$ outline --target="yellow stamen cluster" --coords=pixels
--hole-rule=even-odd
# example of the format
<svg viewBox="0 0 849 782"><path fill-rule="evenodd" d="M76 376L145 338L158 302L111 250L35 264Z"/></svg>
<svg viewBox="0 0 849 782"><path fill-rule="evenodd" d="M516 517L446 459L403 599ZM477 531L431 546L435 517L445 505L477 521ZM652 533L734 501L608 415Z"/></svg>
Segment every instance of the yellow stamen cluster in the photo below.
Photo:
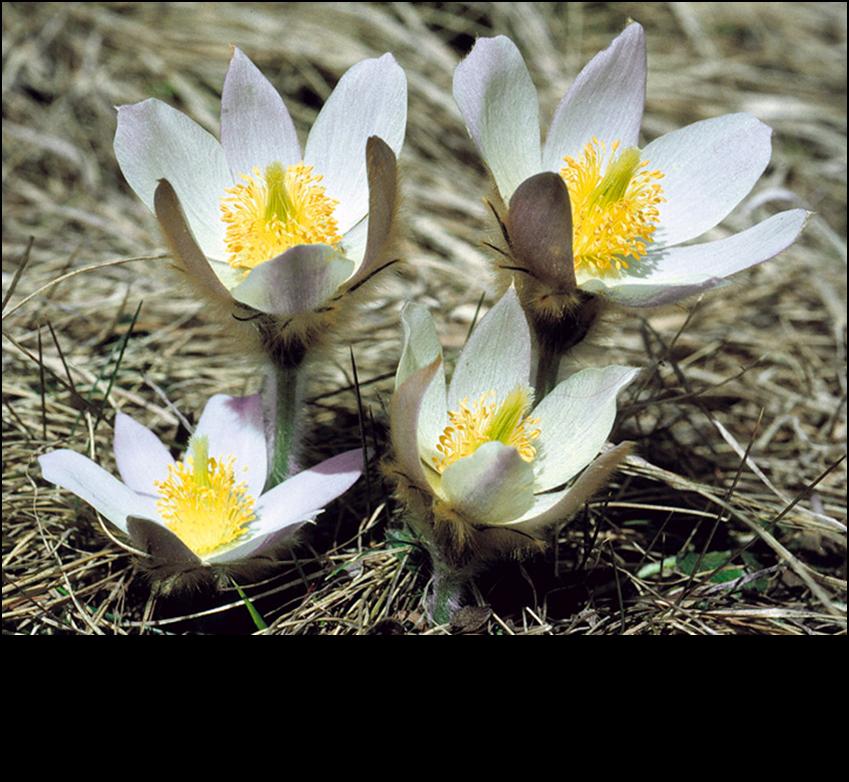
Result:
<svg viewBox="0 0 849 782"><path fill-rule="evenodd" d="M319 186L323 176L313 173L313 167L301 163L285 167L278 162L267 166L264 172L255 166L251 174L242 174L244 182L227 189L220 206L223 221L226 225L225 240L230 265L245 272L297 245L322 243L336 246L341 240L333 213L338 202L326 196L325 187Z"/></svg>
<svg viewBox="0 0 849 782"><path fill-rule="evenodd" d="M448 412L449 422L435 447L441 456L433 458L434 469L441 475L447 467L457 461L472 454L482 445L488 442L498 441L515 448L524 461L532 462L536 455L536 448L531 444L540 434L540 430L535 428L540 419L527 417L532 401L532 393L529 388L519 387L509 393L501 404L497 404L494 391L486 392L470 405L467 398L461 401L459 411Z"/></svg>
<svg viewBox="0 0 849 782"><path fill-rule="evenodd" d="M196 554L202 556L212 552L236 540L246 532L246 527L255 517L253 498L247 494L247 484L236 482L233 459L219 461L208 456L207 438L199 437L192 440L192 454L186 461L170 465L167 480L155 483L160 496L156 507L169 528Z"/></svg>
<svg viewBox="0 0 849 782"><path fill-rule="evenodd" d="M664 201L662 187L658 182L663 176L662 171L648 171L648 161L641 161L639 150L633 147L619 151L619 141L612 143L608 156L606 144L595 137L584 149L579 160L566 155L560 174L567 186L572 206L573 228L573 251L576 272L583 271L593 275L613 274L630 266L628 260L637 261L645 255L654 235L659 218L658 205Z"/></svg>

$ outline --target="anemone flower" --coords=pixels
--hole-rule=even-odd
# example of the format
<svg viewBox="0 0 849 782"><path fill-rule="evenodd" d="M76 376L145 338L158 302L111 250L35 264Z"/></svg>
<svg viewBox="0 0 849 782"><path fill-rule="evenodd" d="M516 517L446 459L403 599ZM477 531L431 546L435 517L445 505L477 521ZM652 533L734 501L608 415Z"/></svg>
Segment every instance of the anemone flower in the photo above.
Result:
<svg viewBox="0 0 849 782"><path fill-rule="evenodd" d="M614 424L617 393L634 378L638 370L620 366L583 369L562 382L535 407L531 376L531 340L529 328L515 291L511 288L474 329L457 362L450 384L446 385L441 350L429 312L423 306L409 302L403 310L404 344L391 405L391 436L403 494L408 498L425 498L437 538L462 558L465 549L485 554L488 549L521 548L531 538L541 538L546 529L573 516L589 495L599 488L628 451L628 443L599 455Z"/></svg>
<svg viewBox="0 0 849 782"><path fill-rule="evenodd" d="M135 193L156 214L174 256L194 287L211 301L240 319L261 318L261 338L273 354L284 330L289 329L289 340L304 341L306 332L319 333L339 302L388 264L386 253L393 223L396 195L396 156L402 147L406 121L406 78L391 54L359 62L344 74L319 113L302 153L292 120L279 94L244 53L235 48L224 83L221 105L221 142L179 111L156 99L119 107L114 149L122 172ZM297 361L298 350L283 361ZM275 317L273 327L261 315Z"/></svg>
<svg viewBox="0 0 849 782"><path fill-rule="evenodd" d="M720 223L751 190L769 162L771 129L748 113L735 113L701 121L663 135L640 149L638 139L645 99L646 65L644 30L633 22L609 46L586 65L558 105L545 140L541 145L537 95L524 61L516 46L507 37L481 38L454 72L454 95L469 130L507 208L499 210L512 263L506 263L516 275L526 307L534 303L538 312L557 311L557 296L567 311L590 294L625 307L660 306L722 284L726 277L773 257L795 241L808 215L802 208L781 212L740 233L719 240L680 247Z"/></svg>
<svg viewBox="0 0 849 782"><path fill-rule="evenodd" d="M57 450L38 457L44 478L83 499L157 562L185 569L244 561L288 541L303 524L316 518L325 505L346 491L362 474L362 450L347 451L301 472L264 493L267 474L267 447L260 396L232 397L217 394L208 401L182 461L173 461L166 446L148 429L120 412L115 421L114 452L121 482L90 459L72 450Z"/></svg>

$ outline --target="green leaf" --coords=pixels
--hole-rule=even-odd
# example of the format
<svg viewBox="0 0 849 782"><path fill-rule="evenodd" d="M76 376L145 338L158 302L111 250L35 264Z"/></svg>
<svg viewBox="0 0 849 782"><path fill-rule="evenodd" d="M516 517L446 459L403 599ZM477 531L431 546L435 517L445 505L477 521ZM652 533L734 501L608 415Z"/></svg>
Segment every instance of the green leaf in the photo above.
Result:
<svg viewBox="0 0 849 782"><path fill-rule="evenodd" d="M691 552L678 559L676 566L678 570L686 575L693 575L698 563L698 574L707 574L717 570L710 578L710 583L727 583L761 569L762 565L753 554L747 551L741 552L740 556L745 566L732 565L730 561L730 552L726 551L706 552L699 565L699 553ZM764 592L768 587L768 578L763 577L743 585L740 589Z"/></svg>
<svg viewBox="0 0 849 782"><path fill-rule="evenodd" d="M677 568L686 575L693 575L698 565L698 573L705 573L710 572L719 567L729 564L730 551L722 551L720 552L706 552L699 562L700 554L696 552L691 552L682 557L677 560Z"/></svg>
<svg viewBox="0 0 849 782"><path fill-rule="evenodd" d="M745 585L742 589L751 590L761 593L765 592L768 588L769 584L769 580L765 575Z"/></svg>
<svg viewBox="0 0 849 782"><path fill-rule="evenodd" d="M268 629L268 626L266 622L242 589L235 580L231 576L230 580L246 607L257 629L262 630Z"/></svg>
<svg viewBox="0 0 849 782"><path fill-rule="evenodd" d="M637 572L637 577L643 579L649 578L658 574L662 571L665 572L671 572L676 566L676 556L673 555L665 558L662 562L653 562L645 565Z"/></svg>
<svg viewBox="0 0 849 782"><path fill-rule="evenodd" d="M713 583L726 583L742 577L746 572L740 568L727 568L719 571L711 577L710 581Z"/></svg>
<svg viewBox="0 0 849 782"><path fill-rule="evenodd" d="M387 530L385 535L385 539L388 547L394 548L419 544L418 537L405 528L394 528Z"/></svg>

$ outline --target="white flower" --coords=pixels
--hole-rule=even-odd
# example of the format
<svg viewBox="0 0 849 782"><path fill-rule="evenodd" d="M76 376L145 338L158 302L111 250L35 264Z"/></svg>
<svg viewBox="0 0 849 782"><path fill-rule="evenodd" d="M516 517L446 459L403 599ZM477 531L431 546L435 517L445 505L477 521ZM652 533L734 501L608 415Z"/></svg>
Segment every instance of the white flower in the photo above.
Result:
<svg viewBox="0 0 849 782"><path fill-rule="evenodd" d="M302 154L291 118L278 92L240 50L235 49L224 83L221 107L221 143L182 113L155 99L119 107L114 149L124 177L144 203L155 211L175 257L201 291L222 303L238 302L270 315L294 316L316 310L338 292L352 291L381 268L394 213L396 190L395 158L403 143L406 120L406 77L390 53L357 63L344 74L318 115Z"/></svg>
<svg viewBox="0 0 849 782"><path fill-rule="evenodd" d="M118 413L115 423L114 451L121 482L88 458L72 450L56 450L38 458L45 480L69 490L96 509L154 559L185 566L226 563L245 559L289 538L305 522L314 520L325 505L350 488L362 473L362 450L344 452L297 474L263 494L267 473L267 449L260 396L234 397L215 395L207 403L183 460L175 462L155 434L125 414Z"/></svg>
<svg viewBox="0 0 849 782"><path fill-rule="evenodd" d="M715 226L749 193L769 162L771 129L747 113L731 114L694 123L637 148L645 97L646 65L644 31L634 22L584 68L557 107L545 143L541 145L537 94L519 50L507 37L481 38L454 73L454 96L471 134L508 209L505 221L514 258L539 281L560 292L578 287L624 306L651 306L667 303L722 284L724 278L777 255L795 240L808 216L804 209L787 210L727 239L680 247Z"/></svg>
<svg viewBox="0 0 849 782"><path fill-rule="evenodd" d="M499 526L532 535L548 526L571 517L590 494L599 488L628 451L627 443L598 456L615 421L617 393L636 376L638 370L619 366L585 369L560 383L535 408L529 380L531 369L531 339L528 324L512 287L474 329L458 360L450 383L446 388L441 349L430 314L423 306L409 302L403 310L404 344L391 405L391 435L399 472L414 490L433 497L433 514L437 520L484 527ZM583 471L580 478L569 487L563 486Z"/></svg>

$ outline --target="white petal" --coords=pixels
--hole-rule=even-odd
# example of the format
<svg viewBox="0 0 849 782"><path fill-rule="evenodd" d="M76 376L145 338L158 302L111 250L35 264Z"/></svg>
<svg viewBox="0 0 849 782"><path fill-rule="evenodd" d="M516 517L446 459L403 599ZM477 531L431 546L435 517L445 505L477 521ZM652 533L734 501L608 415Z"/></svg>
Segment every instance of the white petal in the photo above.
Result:
<svg viewBox="0 0 849 782"><path fill-rule="evenodd" d="M453 94L471 136L491 173L504 200L508 201L520 183L541 170L539 114L537 94L521 53L509 37L479 38L470 53L456 68L453 81Z"/></svg>
<svg viewBox="0 0 849 782"><path fill-rule="evenodd" d="M662 136L649 144L641 153L650 170L660 170L665 175L660 181L666 201L659 206L659 220L655 238L657 244L669 246L697 237L721 222L750 191L768 164L771 153L771 129L750 114L738 113L700 121Z"/></svg>
<svg viewBox="0 0 849 782"><path fill-rule="evenodd" d="M533 468L521 458L515 448L499 442L488 442L481 446L471 455L451 464L442 475L442 489L451 507L471 523L490 525L505 524L523 515L533 504Z"/></svg>
<svg viewBox="0 0 849 782"><path fill-rule="evenodd" d="M419 453L426 464L432 464L432 457L439 456L435 446L448 423L447 414L445 375L442 360L442 350L431 315L423 305L408 301L400 313L404 331L402 355L397 369L395 383L396 389L412 374L439 359L435 376L423 395L418 421L418 433Z"/></svg>
<svg viewBox="0 0 849 782"><path fill-rule="evenodd" d="M237 544L229 548L210 553L205 556L204 561L210 564L220 564L248 558L257 551L270 536L254 536L250 535Z"/></svg>
<svg viewBox="0 0 849 782"><path fill-rule="evenodd" d="M597 54L582 70L556 109L543 151L543 165L546 170L558 172L563 166L564 155L577 156L594 136L609 144L618 140L623 148L637 146L645 99L646 71L645 35L642 26L633 22L603 51Z"/></svg>
<svg viewBox="0 0 849 782"><path fill-rule="evenodd" d="M296 245L278 256L255 267L242 282L231 291L234 298L263 312L283 316L299 315L312 311L326 303L336 292L339 287L353 272L355 263L339 255L330 245Z"/></svg>
<svg viewBox="0 0 849 782"><path fill-rule="evenodd" d="M277 161L285 166L297 164L301 159L301 152L293 122L278 92L253 63L241 50L235 48L224 82L221 105L221 141L234 182L243 174L249 174L256 165L262 169Z"/></svg>
<svg viewBox="0 0 849 782"><path fill-rule="evenodd" d="M159 179L166 178L173 185L194 235L205 254L216 259L226 259L224 240L225 229L220 216L220 202L232 180L223 150L216 139L187 116L158 100L149 99L139 103L118 107L118 120L114 146L119 165L128 183L149 209L154 210L154 195Z"/></svg>
<svg viewBox="0 0 849 782"><path fill-rule="evenodd" d="M600 368L590 368L582 370L556 386L533 411L532 416L539 418L540 435L536 442L538 454L534 464L537 475L534 489L536 493L547 491L568 481L589 463L601 450L613 426L616 415L616 400L618 392L636 376L638 369L619 366Z"/></svg>
<svg viewBox="0 0 849 782"><path fill-rule="evenodd" d="M403 328L403 344L401 357L396 371L395 384L396 389L412 374L425 366L430 364L437 358L442 358L442 350L431 314L427 307L415 302L409 301L404 304L401 313L401 320Z"/></svg>
<svg viewBox="0 0 849 782"><path fill-rule="evenodd" d="M222 284L227 291L231 304L233 298L228 293L245 279L244 272L240 269L233 267L227 262L210 260L209 265L218 281Z"/></svg>
<svg viewBox="0 0 849 782"><path fill-rule="evenodd" d="M368 239L369 222L368 215L349 229L343 237L340 250L344 257L352 261L355 267L359 269L364 258Z"/></svg>
<svg viewBox="0 0 849 782"><path fill-rule="evenodd" d="M683 247L672 247L657 253L652 253L640 264L634 264L631 275L617 280L593 281L584 286L587 290L595 290L606 298L624 306L641 307L667 304L723 284L724 278L774 257L796 240L809 215L808 211L797 209L779 213L744 231L721 240ZM633 273L643 268L645 276L640 278Z"/></svg>
<svg viewBox="0 0 849 782"><path fill-rule="evenodd" d="M134 491L154 496L159 495L155 483L164 481L168 475L168 467L174 462L168 450L154 433L127 415L119 412L116 417L113 447L118 469L124 484Z"/></svg>
<svg viewBox="0 0 849 782"><path fill-rule="evenodd" d="M526 514L512 522L528 534L534 534L553 524L565 522L572 518L584 503L603 486L607 483L611 473L616 469L632 448L633 443L623 443L609 450L594 460L571 486L564 490L536 496L532 507Z"/></svg>
<svg viewBox="0 0 849 782"><path fill-rule="evenodd" d="M299 473L273 488L261 497L256 507L258 518L254 532L255 536L272 534L291 524L314 518L325 506L349 489L361 476L363 469L363 455L361 449L354 449L335 456Z"/></svg>
<svg viewBox="0 0 849 782"><path fill-rule="evenodd" d="M207 437L209 456L218 459L235 458L234 467L237 480L246 482L249 495L257 499L263 489L267 474L267 448L264 428L261 395L234 397L218 394L209 399L198 423L194 435Z"/></svg>
<svg viewBox="0 0 849 782"><path fill-rule="evenodd" d="M369 136L377 136L387 143L397 156L400 152L405 134L407 103L407 88L405 74L390 53L379 58L364 60L350 68L342 77L321 110L310 132L304 155L305 162L324 178L323 184L329 196L339 202L334 213L340 233L344 233L368 212L368 189L366 165L366 146Z"/></svg>
<svg viewBox="0 0 849 782"><path fill-rule="evenodd" d="M267 535L251 536L232 547L209 554L204 561L211 564L219 564L241 560L257 555L264 549L281 544L288 538L292 537L304 524L313 519L306 519L302 521L295 522Z"/></svg>
<svg viewBox="0 0 849 782"><path fill-rule="evenodd" d="M475 327L457 362L448 392L448 410L457 410L462 399L474 402L485 392L494 391L499 402L518 386L527 386L529 382L531 341L528 323L512 286Z"/></svg>
<svg viewBox="0 0 849 782"><path fill-rule="evenodd" d="M133 515L155 520L159 519L153 498L139 495L91 460L75 451L63 449L45 454L38 459L45 480L70 491L90 505L122 531L127 532L127 516Z"/></svg>

